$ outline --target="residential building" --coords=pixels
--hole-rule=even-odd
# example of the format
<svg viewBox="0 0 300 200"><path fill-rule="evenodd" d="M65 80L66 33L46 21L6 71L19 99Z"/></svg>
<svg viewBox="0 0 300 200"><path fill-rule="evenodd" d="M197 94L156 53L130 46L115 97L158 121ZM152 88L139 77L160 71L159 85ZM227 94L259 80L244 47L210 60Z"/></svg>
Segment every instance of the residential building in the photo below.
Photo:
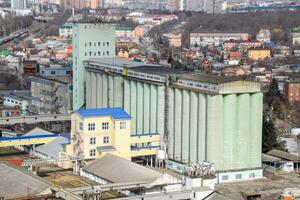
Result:
<svg viewBox="0 0 300 200"><path fill-rule="evenodd" d="M223 75L226 76L244 76L246 75L246 71L240 67L226 67L222 72Z"/></svg>
<svg viewBox="0 0 300 200"><path fill-rule="evenodd" d="M285 98L291 103L294 104L299 104L300 102L300 77L295 76L291 76L288 81L287 80L284 86L284 94Z"/></svg>
<svg viewBox="0 0 300 200"><path fill-rule="evenodd" d="M38 74L39 72L39 65L37 61L38 60L23 60L22 65L23 63L23 75L27 75Z"/></svg>
<svg viewBox="0 0 300 200"><path fill-rule="evenodd" d="M219 32L201 32L197 33L190 33L190 46L192 47L196 45L201 46L205 46L210 45L217 46L222 45L222 43L228 40L248 40L250 37L251 36L247 33L237 33Z"/></svg>
<svg viewBox="0 0 300 200"><path fill-rule="evenodd" d="M134 33L135 37L140 38L140 37L144 37L146 31L144 26L138 26L134 29Z"/></svg>
<svg viewBox="0 0 300 200"><path fill-rule="evenodd" d="M92 23L75 23L73 27L73 75L73 109L76 110L83 106L85 102L84 92L85 74L85 70L83 61L92 58L97 58L102 57L114 59L115 53L115 26L110 24Z"/></svg>
<svg viewBox="0 0 300 200"><path fill-rule="evenodd" d="M30 77L31 83L31 87L30 87L32 99L32 103L29 109L33 112L41 114L66 113L70 112L72 108L72 81L70 76L58 76L46 77L38 75L34 75Z"/></svg>
<svg viewBox="0 0 300 200"><path fill-rule="evenodd" d="M71 134L72 141L70 147L69 147L74 157L81 157L85 160L96 159L108 153L130 160L132 157L147 156L152 156L156 155L160 139L158 134L148 133L142 136L134 134L131 134L131 116L121 108L98 108L96 109L82 109L72 113L71 118L72 121Z"/></svg>
<svg viewBox="0 0 300 200"><path fill-rule="evenodd" d="M250 48L255 47L253 48L259 47L261 46L261 42L254 40L249 39L247 40L228 40L223 42L223 47L225 52L228 52L232 50L237 50L243 52Z"/></svg>
<svg viewBox="0 0 300 200"><path fill-rule="evenodd" d="M163 34L163 36L168 42L169 46L174 47L180 47L182 43L182 35L180 34L174 34L170 33L168 34Z"/></svg>
<svg viewBox="0 0 300 200"><path fill-rule="evenodd" d="M166 8L171 11L179 11L180 7L179 8L180 1L178 0L168 0L167 3Z"/></svg>
<svg viewBox="0 0 300 200"><path fill-rule="evenodd" d="M113 61L103 58L89 60L86 64L87 75L86 90L86 108L121 107L131 115L131 133L138 135L150 133L159 133L162 145L167 139L168 160L173 160L168 166L173 169L182 168L187 164L200 162L204 160L214 163L216 169L219 174L218 178L219 182L232 181L230 173L237 174L237 178L248 179L262 177L261 162L261 142L263 95L260 90L260 83L247 81L240 77L225 77L201 74L196 72L189 72L178 69L174 69L157 65L133 62L117 58Z"/></svg>
<svg viewBox="0 0 300 200"><path fill-rule="evenodd" d="M22 115L20 114L22 113L20 108L18 107L12 107L0 106L0 117L14 117Z"/></svg>
<svg viewBox="0 0 300 200"><path fill-rule="evenodd" d="M258 48L253 47L253 48L248 49L247 55L248 53L248 58L252 60L263 60L271 57L271 50L267 48L263 47L256 47Z"/></svg>
<svg viewBox="0 0 300 200"><path fill-rule="evenodd" d="M118 39L129 39L134 38L134 28L126 26L116 26L115 33L115 37Z"/></svg>
<svg viewBox="0 0 300 200"><path fill-rule="evenodd" d="M271 40L271 31L268 29L261 29L257 35L257 40L263 43L269 43Z"/></svg>
<svg viewBox="0 0 300 200"><path fill-rule="evenodd" d="M300 32L293 32L295 33L291 33L292 39L292 44L296 46L299 46L300 44Z"/></svg>
<svg viewBox="0 0 300 200"><path fill-rule="evenodd" d="M67 23L59 27L59 36L62 37L69 38L67 37L72 37L72 24L69 24Z"/></svg>
<svg viewBox="0 0 300 200"><path fill-rule="evenodd" d="M26 10L27 8L27 0L11 0L11 9L16 10Z"/></svg>
<svg viewBox="0 0 300 200"><path fill-rule="evenodd" d="M46 76L48 77L55 76L71 76L72 74L72 67L70 66L53 65L52 65L48 66L42 66L41 65L39 74L42 76Z"/></svg>
<svg viewBox="0 0 300 200"><path fill-rule="evenodd" d="M9 107L18 107L23 111L29 110L28 109L28 108L31 102L31 100L30 96L24 96L18 95L14 93L9 93L11 94L4 95L3 100L3 105Z"/></svg>

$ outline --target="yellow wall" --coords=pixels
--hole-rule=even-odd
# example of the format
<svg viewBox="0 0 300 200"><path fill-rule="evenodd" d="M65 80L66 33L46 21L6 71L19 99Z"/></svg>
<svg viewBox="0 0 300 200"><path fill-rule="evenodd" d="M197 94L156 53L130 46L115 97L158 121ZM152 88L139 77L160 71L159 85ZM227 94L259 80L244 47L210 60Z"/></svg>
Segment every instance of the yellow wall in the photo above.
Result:
<svg viewBox="0 0 300 200"><path fill-rule="evenodd" d="M249 50L248 53L248 57L253 60L265 59L271 56L271 54L270 50Z"/></svg>
<svg viewBox="0 0 300 200"><path fill-rule="evenodd" d="M42 144L45 144L50 142L55 139L57 138L55 137L50 137L48 138L31 138L19 140L12 140L0 141L0 147L19 146L26 145Z"/></svg>
<svg viewBox="0 0 300 200"><path fill-rule="evenodd" d="M133 157L140 156L152 155L156 155L157 149L155 148L149 149L131 150L131 144L153 142L160 143L160 135L151 135L137 136L131 137L131 120L115 120L110 117L93 117L81 118L76 112L71 115L72 126L71 124L71 138L79 137L80 142L76 145L75 140L71 140L71 145L65 148L65 154L75 156L75 152L74 149L78 149L78 146L82 150L84 159L94 159L103 155L109 153L116 155L129 160ZM97 150L99 146L113 146L115 150ZM102 130L102 122L109 122L109 130ZM95 123L95 131L88 130L88 123ZM103 142L103 136L109 136L109 143L105 144ZM96 149L96 153L96 156L90 156L90 149ZM90 140L91 136L96 138L96 144L90 144ZM120 125L121 121L126 123L126 127L122 129ZM83 130L80 130L79 127L80 122L84 123L83 124Z"/></svg>

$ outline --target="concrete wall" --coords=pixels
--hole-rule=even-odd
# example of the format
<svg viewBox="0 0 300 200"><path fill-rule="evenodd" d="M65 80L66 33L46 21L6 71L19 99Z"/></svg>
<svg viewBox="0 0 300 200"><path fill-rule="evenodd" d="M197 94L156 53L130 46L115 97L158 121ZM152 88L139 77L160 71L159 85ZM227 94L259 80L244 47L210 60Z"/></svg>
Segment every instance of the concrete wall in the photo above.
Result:
<svg viewBox="0 0 300 200"><path fill-rule="evenodd" d="M256 168L261 167L261 146L262 112L262 94L258 92L245 92L238 91L234 93L211 95L195 90L190 90L173 87L168 87L168 94L165 96L165 86L160 84L145 82L136 79L124 78L113 74L109 75L102 73L89 71L87 74L87 88L87 108L121 106L131 115L133 119L131 125L131 134L159 133L162 139L164 134L164 130L168 127L168 153L169 159L184 163L193 163L205 161L210 161L214 163L217 170L226 170ZM167 95L168 97L168 116L165 112L165 101ZM164 123L165 117L168 118L166 128ZM96 88L94 83L98 83Z"/></svg>
<svg viewBox="0 0 300 200"><path fill-rule="evenodd" d="M83 106L85 102L85 93L84 89L85 81L85 70L84 66L83 61L91 58L104 57L115 57L115 37L114 32L115 26L108 24L103 24L81 23L76 23L73 27L73 82L73 110L76 110Z"/></svg>

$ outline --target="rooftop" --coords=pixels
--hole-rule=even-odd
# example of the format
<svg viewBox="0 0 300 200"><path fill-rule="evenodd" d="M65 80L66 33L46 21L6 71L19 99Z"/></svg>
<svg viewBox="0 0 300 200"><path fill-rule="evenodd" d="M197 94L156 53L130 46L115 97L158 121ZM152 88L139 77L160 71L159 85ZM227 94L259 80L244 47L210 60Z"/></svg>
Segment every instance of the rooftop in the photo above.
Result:
<svg viewBox="0 0 300 200"><path fill-rule="evenodd" d="M0 176L1 180L5 180L6 181L1 181L0 186L0 196L5 198L6 199L11 198L9 199L13 199L19 197L23 197L27 196L29 191L31 195L36 195L41 193L45 191L51 187L52 186L48 183L33 175L21 171L5 164L0 164ZM50 189L49 192L50 194Z"/></svg>
<svg viewBox="0 0 300 200"><path fill-rule="evenodd" d="M114 108L105 108L87 109L81 109L76 111L80 116L84 118L91 117L99 117L110 116L114 119L131 119L131 116L121 108L120 107L116 107Z"/></svg>
<svg viewBox="0 0 300 200"><path fill-rule="evenodd" d="M43 145L36 147L35 151L36 151L43 154L53 158L55 159L59 159L59 151L60 153L63 149L62 145L71 143L70 142L70 139L69 139L65 137L59 136L52 141Z"/></svg>
<svg viewBox="0 0 300 200"><path fill-rule="evenodd" d="M191 74L187 74L180 76L180 78L189 80L193 80L202 82L215 84L219 84L236 81L245 80L245 77L241 76L234 76L230 77L224 76L213 75L197 73L193 73Z"/></svg>
<svg viewBox="0 0 300 200"><path fill-rule="evenodd" d="M110 154L105 154L105 155L84 167L83 170L94 175L102 178L110 182L115 183L140 182L147 183L153 182L164 175L151 169L135 163L114 155Z"/></svg>
<svg viewBox="0 0 300 200"><path fill-rule="evenodd" d="M279 158L289 161L298 162L300 161L300 157L287 152L282 151L274 149L270 150L272 151L267 152L267 156L268 155Z"/></svg>

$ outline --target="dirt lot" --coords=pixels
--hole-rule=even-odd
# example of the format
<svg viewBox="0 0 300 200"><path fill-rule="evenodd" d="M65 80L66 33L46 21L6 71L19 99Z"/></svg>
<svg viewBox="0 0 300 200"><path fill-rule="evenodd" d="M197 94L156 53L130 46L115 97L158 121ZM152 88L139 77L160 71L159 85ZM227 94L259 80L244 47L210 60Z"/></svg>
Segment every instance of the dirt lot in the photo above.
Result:
<svg viewBox="0 0 300 200"><path fill-rule="evenodd" d="M241 200L241 192L252 193L256 193L261 194L262 199L265 200L278 200L280 199L280 195L282 192L284 188L300 188L300 176L297 174L274 175L269 173L264 173L265 179L258 180L254 181L249 181L232 183L224 184L220 184L216 186L216 189L223 194L227 196L232 198L232 200Z"/></svg>

